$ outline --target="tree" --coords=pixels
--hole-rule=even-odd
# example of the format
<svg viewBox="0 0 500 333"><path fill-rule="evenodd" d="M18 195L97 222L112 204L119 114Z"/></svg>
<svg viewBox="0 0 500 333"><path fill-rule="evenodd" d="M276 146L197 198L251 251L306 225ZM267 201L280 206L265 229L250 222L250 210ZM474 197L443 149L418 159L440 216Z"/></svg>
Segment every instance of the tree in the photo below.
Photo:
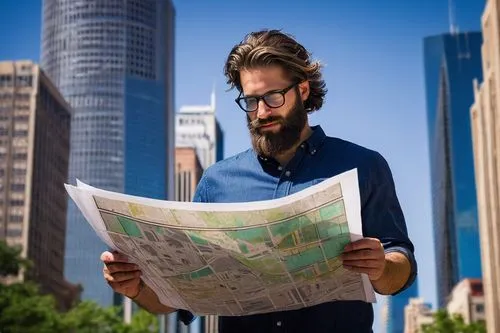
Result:
<svg viewBox="0 0 500 333"><path fill-rule="evenodd" d="M50 333L54 332L69 333L142 333L158 331L158 322L157 317L143 310L136 312L133 317L130 325L125 324L120 314L120 307L103 308L94 302L86 301L78 303L66 313L62 313L57 310L55 299L52 295L42 295L34 282L27 281L5 285L0 283L0 323L1 333ZM21 257L19 248L10 247L4 242L0 240L0 277L16 276L21 268L28 269L32 266L29 261Z"/></svg>
<svg viewBox="0 0 500 333"><path fill-rule="evenodd" d="M486 333L485 323L481 321L469 324L465 323L462 316L457 314L450 315L446 310L440 308L434 315L434 322L431 324L422 325L422 329L424 333Z"/></svg>
<svg viewBox="0 0 500 333"><path fill-rule="evenodd" d="M158 317L142 309L141 309L133 315L131 323L128 327L127 333L137 333L154 332L158 332L159 326Z"/></svg>
<svg viewBox="0 0 500 333"><path fill-rule="evenodd" d="M119 314L119 308L115 307L103 308L94 302L89 301L85 301L79 303L65 315L63 320L64 322L66 332L91 333L97 332L108 333L120 332L123 331L123 323Z"/></svg>
<svg viewBox="0 0 500 333"><path fill-rule="evenodd" d="M61 324L60 316L56 309L56 303L53 297L48 295L40 295L37 284L30 282L23 282L21 283L13 283L8 285L0 284L0 326L2 329L2 333L19 332L33 333L38 332L43 333L56 332L60 332L62 327ZM28 269L32 266L29 261L21 257L21 249L8 246L4 241L0 241L0 277L16 276L21 269Z"/></svg>
<svg viewBox="0 0 500 333"><path fill-rule="evenodd" d="M28 260L21 258L21 247L10 247L5 241L0 241L0 277L6 277L10 275L18 275L20 268L30 268L31 264Z"/></svg>

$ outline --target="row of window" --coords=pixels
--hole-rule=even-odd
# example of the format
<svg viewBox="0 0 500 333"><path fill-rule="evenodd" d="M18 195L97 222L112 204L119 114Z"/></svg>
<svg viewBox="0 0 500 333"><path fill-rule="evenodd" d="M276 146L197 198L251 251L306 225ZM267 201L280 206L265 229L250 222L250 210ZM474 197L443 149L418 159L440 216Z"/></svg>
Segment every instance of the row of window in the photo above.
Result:
<svg viewBox="0 0 500 333"><path fill-rule="evenodd" d="M25 168L13 167L12 170L12 174L15 176L25 176L26 174L26 170ZM3 168L0 168L0 177L1 177L5 176L6 172L7 171Z"/></svg>
<svg viewBox="0 0 500 333"><path fill-rule="evenodd" d="M205 125L206 123L203 119L197 118L190 118L178 117L179 125L191 125L196 124L201 125Z"/></svg>
<svg viewBox="0 0 500 333"><path fill-rule="evenodd" d="M8 115L3 113L3 111L0 107L0 126L6 126L8 125L4 123L12 118ZM14 121L17 123L22 123L26 122L27 123L29 119L29 115L15 115L14 117ZM9 111L6 112L10 112L10 109Z"/></svg>
<svg viewBox="0 0 500 333"><path fill-rule="evenodd" d="M14 130L13 132L13 136L16 137L27 137L28 135L28 130ZM0 128L0 137L3 136L8 136L9 134L9 130L6 128Z"/></svg>
<svg viewBox="0 0 500 333"><path fill-rule="evenodd" d="M16 102L17 100L24 101L29 101L31 94L29 93L16 93L15 96ZM5 93L0 93L0 103L2 99L8 100L12 100L14 97L14 95L15 94L3 92Z"/></svg>
<svg viewBox="0 0 500 333"><path fill-rule="evenodd" d="M31 87L33 82L33 78L32 75L22 75L16 76L15 81L13 76L11 75L0 75L0 87L14 87L12 86L21 87Z"/></svg>
<svg viewBox="0 0 500 333"><path fill-rule="evenodd" d="M24 200L14 199L12 199L8 201L8 204L11 206L24 206ZM0 205L4 205L5 203L4 199L2 198L0 198Z"/></svg>

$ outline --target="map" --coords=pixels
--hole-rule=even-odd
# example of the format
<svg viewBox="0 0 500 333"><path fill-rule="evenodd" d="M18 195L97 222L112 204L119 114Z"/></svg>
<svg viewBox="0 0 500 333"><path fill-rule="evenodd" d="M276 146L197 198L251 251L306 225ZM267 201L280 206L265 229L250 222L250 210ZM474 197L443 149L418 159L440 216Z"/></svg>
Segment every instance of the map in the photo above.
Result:
<svg viewBox="0 0 500 333"><path fill-rule="evenodd" d="M217 314L227 316L246 315L296 309L337 300L359 300L375 303L375 293L366 275L351 272L343 268L340 257L345 245L362 237L357 169L354 169L281 199L243 203L193 203L155 200L101 190L79 182L76 186L66 185L67 191L101 239L111 248L125 254L141 268L143 281L155 291L162 303L170 307L188 310L199 315Z"/></svg>

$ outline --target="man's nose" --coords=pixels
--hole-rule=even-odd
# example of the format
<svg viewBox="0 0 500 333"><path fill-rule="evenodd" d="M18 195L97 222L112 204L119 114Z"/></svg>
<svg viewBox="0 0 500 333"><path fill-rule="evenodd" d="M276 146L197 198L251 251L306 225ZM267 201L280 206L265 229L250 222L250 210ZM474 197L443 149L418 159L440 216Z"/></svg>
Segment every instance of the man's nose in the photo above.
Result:
<svg viewBox="0 0 500 333"><path fill-rule="evenodd" d="M269 117L271 114L271 108L268 107L263 100L259 100L258 104L257 113L257 118L261 119L265 119Z"/></svg>

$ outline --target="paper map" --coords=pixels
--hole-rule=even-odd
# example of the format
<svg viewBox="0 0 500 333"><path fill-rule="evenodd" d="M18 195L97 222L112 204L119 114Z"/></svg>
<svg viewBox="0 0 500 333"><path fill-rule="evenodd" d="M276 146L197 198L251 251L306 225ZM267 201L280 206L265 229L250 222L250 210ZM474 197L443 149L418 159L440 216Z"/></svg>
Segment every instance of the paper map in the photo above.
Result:
<svg viewBox="0 0 500 333"><path fill-rule="evenodd" d="M359 193L357 171L354 169L284 198L265 201L241 203L197 203L166 201L137 197L101 190L79 182L76 186L66 185L67 191L101 239L110 247L129 256L131 261L141 266L143 281L155 291L162 303L173 308L188 310L196 314L244 315L296 309L336 300L360 300L375 303L375 293L366 275L350 272L343 268L339 257L347 243L362 238Z"/></svg>

